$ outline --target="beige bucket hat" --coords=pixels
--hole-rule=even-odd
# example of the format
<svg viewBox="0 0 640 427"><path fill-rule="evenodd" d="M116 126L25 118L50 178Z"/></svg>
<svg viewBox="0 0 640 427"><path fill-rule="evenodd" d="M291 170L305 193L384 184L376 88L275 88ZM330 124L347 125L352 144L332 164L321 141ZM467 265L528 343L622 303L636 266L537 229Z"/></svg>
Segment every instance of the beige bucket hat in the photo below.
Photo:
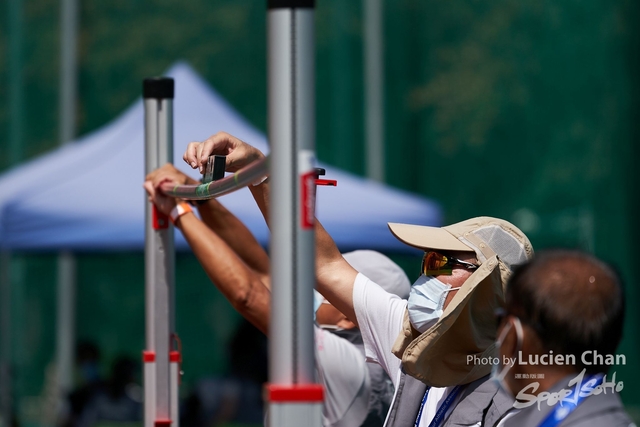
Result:
<svg viewBox="0 0 640 427"><path fill-rule="evenodd" d="M533 255L533 249L529 240L522 231L507 221L490 217L477 217L441 228L404 224L388 223L390 230L401 241L416 248L449 251L474 251L481 266L464 283L438 321L422 334L411 327L406 310L402 330L391 351L402 360L404 371L430 386L444 387L470 383L490 373L492 364L468 363L468 356L477 356L477 360L496 356L495 342L497 326L494 315L496 308L503 306L506 285L514 266L527 262Z"/></svg>

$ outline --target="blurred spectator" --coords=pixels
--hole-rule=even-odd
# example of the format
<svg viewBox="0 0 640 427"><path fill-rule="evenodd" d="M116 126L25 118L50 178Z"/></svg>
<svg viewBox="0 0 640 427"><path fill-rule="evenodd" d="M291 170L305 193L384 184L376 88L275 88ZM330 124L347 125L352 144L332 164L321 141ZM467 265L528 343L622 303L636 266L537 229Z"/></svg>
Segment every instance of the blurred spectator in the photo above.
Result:
<svg viewBox="0 0 640 427"><path fill-rule="evenodd" d="M100 353L96 344L90 341L80 341L76 347L76 365L78 384L75 390L70 393L68 397L68 406L67 415L61 424L64 427L71 427L76 425L80 415L84 410L88 402L92 400L95 395L103 389L105 385L100 375L99 369Z"/></svg>
<svg viewBox="0 0 640 427"><path fill-rule="evenodd" d="M255 424L262 425L264 416L262 393L262 387L268 378L268 349L266 336L244 318L240 322L229 345L229 376L217 378L213 377L200 380L194 387L189 396L185 399L181 413L181 427L205 427L214 426L226 423Z"/></svg>
<svg viewBox="0 0 640 427"><path fill-rule="evenodd" d="M113 363L110 377L103 387L87 402L73 427L91 427L102 421L125 422L133 422L142 421L143 408L142 401L142 388L135 381L138 365L134 360L126 356L119 356Z"/></svg>

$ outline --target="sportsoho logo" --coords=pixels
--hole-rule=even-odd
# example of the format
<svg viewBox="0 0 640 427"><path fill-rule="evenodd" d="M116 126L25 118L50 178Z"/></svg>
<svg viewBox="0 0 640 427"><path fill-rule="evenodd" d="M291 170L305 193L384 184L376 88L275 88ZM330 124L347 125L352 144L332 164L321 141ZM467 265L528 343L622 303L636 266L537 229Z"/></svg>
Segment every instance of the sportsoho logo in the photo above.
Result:
<svg viewBox="0 0 640 427"><path fill-rule="evenodd" d="M616 373L614 372L609 382L605 374L601 382L597 379L593 377L585 378L586 369L583 369L581 372L567 383L567 388L563 388L556 392L550 392L546 391L535 394L538 389L540 384L536 381L531 383L522 389L516 396L516 400L513 406L519 409L528 407L537 404L538 410L541 410L541 405L545 402L550 406L555 406L558 402L576 405L579 399L595 395L619 392L623 391L624 385L623 381L616 382Z"/></svg>

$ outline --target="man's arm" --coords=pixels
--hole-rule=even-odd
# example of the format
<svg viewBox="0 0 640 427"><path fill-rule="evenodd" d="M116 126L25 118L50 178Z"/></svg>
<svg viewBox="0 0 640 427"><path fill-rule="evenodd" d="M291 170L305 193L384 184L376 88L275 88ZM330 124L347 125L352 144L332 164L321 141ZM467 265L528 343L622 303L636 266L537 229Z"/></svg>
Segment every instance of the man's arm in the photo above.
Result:
<svg viewBox="0 0 640 427"><path fill-rule="evenodd" d="M354 308L353 295L353 290L355 279L358 273L344 258L338 249L334 241L317 219L315 228L316 234L316 265L317 289L324 297L350 320L358 326L358 323Z"/></svg>
<svg viewBox="0 0 640 427"><path fill-rule="evenodd" d="M318 221L316 221L316 266L317 288L319 292L323 294L328 301L355 323L357 322L353 305L353 287L357 271L351 267L341 255L334 241ZM202 143L191 143L182 158L194 168L203 166L203 160L214 154L223 154L227 156L227 169L231 171L236 170L257 159L264 157L263 153L246 143L226 133L218 133ZM269 184L268 180L261 184L249 187L251 192L268 224L269 190Z"/></svg>
<svg viewBox="0 0 640 427"><path fill-rule="evenodd" d="M194 214L184 214L176 222L176 226L180 230L208 276L218 289L239 313L264 333L268 333L270 318L270 292L263 282L262 277L241 260L235 252L227 245L225 241L203 223Z"/></svg>
<svg viewBox="0 0 640 427"><path fill-rule="evenodd" d="M223 240L192 213L185 213L176 220L176 227L180 229L209 278L239 313L264 333L268 333L270 318L270 291L261 280L261 276L248 267ZM167 177L157 173L152 180L147 180L144 185L152 201L161 212L168 215L176 204L175 199L166 196L158 190L160 183L168 181Z"/></svg>
<svg viewBox="0 0 640 427"><path fill-rule="evenodd" d="M211 199L197 206L203 222L229 246L251 270L260 275L263 282L268 286L270 280L269 275L270 260L267 254L251 232L238 218L215 199Z"/></svg>

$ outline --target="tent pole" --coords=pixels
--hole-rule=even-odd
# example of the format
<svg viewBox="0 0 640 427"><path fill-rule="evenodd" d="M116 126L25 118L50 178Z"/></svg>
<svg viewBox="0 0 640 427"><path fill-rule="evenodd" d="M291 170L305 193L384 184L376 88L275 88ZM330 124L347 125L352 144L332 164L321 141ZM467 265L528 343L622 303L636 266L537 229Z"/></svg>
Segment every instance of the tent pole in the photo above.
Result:
<svg viewBox="0 0 640 427"><path fill-rule="evenodd" d="M58 253L57 262L57 308L56 365L57 387L60 394L59 399L63 400L73 387L73 370L75 359L75 312L76 284L76 262L75 255L68 251ZM60 92L59 127L59 137L60 145L68 144L75 138L76 115L77 47L78 8L76 0L62 0L60 25L61 31Z"/></svg>
<svg viewBox="0 0 640 427"><path fill-rule="evenodd" d="M75 138L76 121L77 73L77 47L78 11L77 0L62 0L61 9L61 49L60 82L59 140L62 145L69 143Z"/></svg>
<svg viewBox="0 0 640 427"><path fill-rule="evenodd" d="M171 341L175 330L174 307L175 258L174 247L174 231L167 218L156 211L154 206L148 200L145 205L145 263L146 349L143 353L144 369L144 427L177 427L179 420L177 405L178 364L180 355L172 349ZM173 112L174 80L170 78L146 78L143 83L143 94L145 110L145 174L169 162L173 162Z"/></svg>
<svg viewBox="0 0 640 427"><path fill-rule="evenodd" d="M314 354L313 305L312 291L315 283L315 149L314 0L268 0L268 82L269 140L272 145L270 176L272 184L270 209L271 229L272 313L270 341L270 381L266 395L268 402L268 425L272 427L321 426L323 389L316 382Z"/></svg>
<svg viewBox="0 0 640 427"><path fill-rule="evenodd" d="M385 182L384 155L384 76L383 55L382 51L383 39L382 16L382 0L364 0L364 25L365 29L364 40L364 56L365 62L364 66L365 80L365 131L367 148L366 161L366 170L368 178L381 182Z"/></svg>
<svg viewBox="0 0 640 427"><path fill-rule="evenodd" d="M23 4L22 0L13 0L8 2L7 24L9 31L9 57L8 66L9 82L8 86L9 92L8 96L9 102L9 142L10 146L9 155L9 166L13 166L22 160L23 154L24 106L23 78L22 77L23 56L22 52L23 46Z"/></svg>
<svg viewBox="0 0 640 427"><path fill-rule="evenodd" d="M57 261L57 295L56 299L57 303L56 330L56 366L57 384L60 395L60 399L64 399L67 393L70 392L73 386L73 376L75 332L76 269L76 260L74 254L67 251L63 251L58 254Z"/></svg>

